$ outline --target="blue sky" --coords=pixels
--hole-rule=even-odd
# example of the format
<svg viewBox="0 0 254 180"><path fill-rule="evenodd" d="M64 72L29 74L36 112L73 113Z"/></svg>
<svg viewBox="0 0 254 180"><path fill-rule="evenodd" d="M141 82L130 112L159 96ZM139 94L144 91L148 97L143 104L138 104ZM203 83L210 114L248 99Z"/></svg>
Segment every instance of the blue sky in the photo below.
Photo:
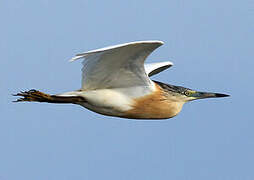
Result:
<svg viewBox="0 0 254 180"><path fill-rule="evenodd" d="M254 4L251 0L233 1L206 0L136 1L118 1L114 0L102 1L91 1L77 0L73 1L45 0L30 1L20 0L0 1L0 50L1 54L0 69L0 105L1 109L0 132L0 180L57 180L99 180L103 179L120 180L171 180L254 180L253 105L253 91L254 23ZM136 121L104 116L91 112L79 106L71 105L28 103L12 103L12 93L33 88L52 94L79 89L81 85L81 62L69 63L68 59L80 52L115 44L138 40L151 40L155 39L162 40L166 43L158 49L148 58L148 62L169 60L174 63L174 67L152 78L166 83L179 85L203 91L211 91L231 94L231 98L209 99L187 103L180 114L174 118L162 121Z"/></svg>

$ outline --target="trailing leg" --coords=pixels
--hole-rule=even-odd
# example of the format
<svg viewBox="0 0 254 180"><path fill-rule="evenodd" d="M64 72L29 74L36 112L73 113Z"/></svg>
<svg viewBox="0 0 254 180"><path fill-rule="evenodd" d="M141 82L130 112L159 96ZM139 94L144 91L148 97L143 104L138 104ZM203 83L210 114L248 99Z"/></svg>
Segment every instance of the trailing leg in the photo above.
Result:
<svg viewBox="0 0 254 180"><path fill-rule="evenodd" d="M22 98L20 98L13 102L22 102L26 101L31 102L39 102L56 103L73 103L75 104L79 102L83 102L86 100L82 97L78 96L71 96L65 97L67 96L50 95L33 89L28 91L18 93L13 95L14 96L22 96Z"/></svg>

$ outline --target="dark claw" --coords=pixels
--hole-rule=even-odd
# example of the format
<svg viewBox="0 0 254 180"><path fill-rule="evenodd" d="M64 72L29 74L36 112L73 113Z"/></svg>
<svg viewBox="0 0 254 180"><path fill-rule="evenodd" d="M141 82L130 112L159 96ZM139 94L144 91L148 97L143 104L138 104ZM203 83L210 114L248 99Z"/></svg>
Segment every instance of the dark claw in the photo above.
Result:
<svg viewBox="0 0 254 180"><path fill-rule="evenodd" d="M20 98L14 101L11 102L20 102L25 100L25 98Z"/></svg>
<svg viewBox="0 0 254 180"><path fill-rule="evenodd" d="M14 101L12 102L14 102L29 101L29 97L32 96L39 96L35 93L38 92L37 90L33 89L32 90L26 91L20 91L20 92L16 94L11 94L14 96L22 96L22 98L20 98Z"/></svg>
<svg viewBox="0 0 254 180"><path fill-rule="evenodd" d="M37 90L33 89L32 89L27 92L32 92L30 93L34 92L37 92Z"/></svg>

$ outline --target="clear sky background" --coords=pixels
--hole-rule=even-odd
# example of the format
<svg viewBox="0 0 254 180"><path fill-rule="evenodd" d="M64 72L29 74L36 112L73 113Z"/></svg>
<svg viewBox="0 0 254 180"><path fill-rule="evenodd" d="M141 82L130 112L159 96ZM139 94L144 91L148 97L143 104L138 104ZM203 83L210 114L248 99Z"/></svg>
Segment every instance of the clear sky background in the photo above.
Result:
<svg viewBox="0 0 254 180"><path fill-rule="evenodd" d="M23 0L0 1L0 94L0 180L151 180L254 180L254 132L253 101L254 95L253 74L254 40L254 0L173 0L155 1L139 0L119 1L115 0L101 1L97 0L93 1L77 0L72 1L48 0L27 1ZM80 52L135 40L161 40L166 43L158 49L148 58L149 62L169 60L175 63L173 67L152 78L166 83L183 86L203 91L211 91L231 94L231 98L209 99L187 103L180 114L174 118L166 120L137 121L99 115L76 105L69 105L29 103L11 103L15 98L10 94L33 88L52 94L79 89L81 85L81 61L70 63L68 59Z"/></svg>

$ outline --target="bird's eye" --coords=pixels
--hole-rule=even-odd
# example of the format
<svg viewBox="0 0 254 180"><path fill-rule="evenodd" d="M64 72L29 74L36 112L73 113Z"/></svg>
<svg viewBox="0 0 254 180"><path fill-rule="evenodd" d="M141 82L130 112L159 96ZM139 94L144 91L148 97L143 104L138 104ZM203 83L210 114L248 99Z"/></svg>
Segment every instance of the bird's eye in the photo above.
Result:
<svg viewBox="0 0 254 180"><path fill-rule="evenodd" d="M185 91L184 94L186 96L190 96L192 94L188 91Z"/></svg>

